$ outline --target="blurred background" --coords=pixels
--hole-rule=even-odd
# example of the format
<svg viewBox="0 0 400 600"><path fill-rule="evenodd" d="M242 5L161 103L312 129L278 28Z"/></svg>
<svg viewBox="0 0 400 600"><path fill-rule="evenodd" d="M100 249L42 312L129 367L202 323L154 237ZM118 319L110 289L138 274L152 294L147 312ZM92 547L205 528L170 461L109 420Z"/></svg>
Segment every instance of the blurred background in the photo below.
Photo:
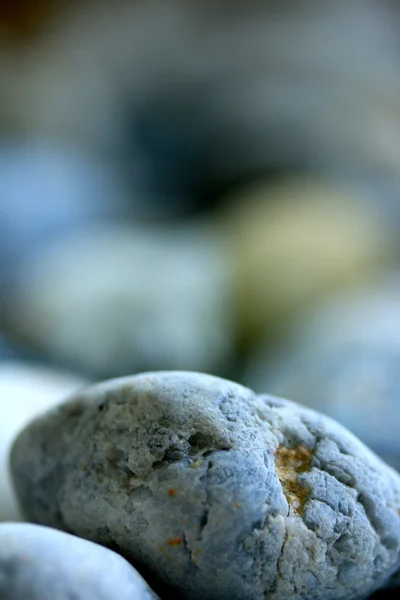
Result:
<svg viewBox="0 0 400 600"><path fill-rule="evenodd" d="M68 0L0 0L0 482L0 519L15 514L7 479L6 451L14 434L37 410L51 405L88 382L148 370L170 369L203 371L232 379L262 392L278 394L325 412L342 422L395 468L400 469L400 7L395 0L211 0L141 0L104 2Z"/></svg>

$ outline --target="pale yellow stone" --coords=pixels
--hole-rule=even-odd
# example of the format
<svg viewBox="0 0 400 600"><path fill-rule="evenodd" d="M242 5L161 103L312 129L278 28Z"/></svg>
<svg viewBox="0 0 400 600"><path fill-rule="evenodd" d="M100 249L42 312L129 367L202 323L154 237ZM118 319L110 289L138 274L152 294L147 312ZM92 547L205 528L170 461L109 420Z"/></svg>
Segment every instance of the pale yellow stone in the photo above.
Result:
<svg viewBox="0 0 400 600"><path fill-rule="evenodd" d="M239 190L229 199L222 218L223 228L236 262L237 273L236 292L240 320L245 338L263 337L277 327L285 326L288 318L337 290L358 285L373 278L392 263L394 256L394 237L383 217L368 199L358 197L354 190L336 188L321 181L299 177L278 183L261 183Z"/></svg>

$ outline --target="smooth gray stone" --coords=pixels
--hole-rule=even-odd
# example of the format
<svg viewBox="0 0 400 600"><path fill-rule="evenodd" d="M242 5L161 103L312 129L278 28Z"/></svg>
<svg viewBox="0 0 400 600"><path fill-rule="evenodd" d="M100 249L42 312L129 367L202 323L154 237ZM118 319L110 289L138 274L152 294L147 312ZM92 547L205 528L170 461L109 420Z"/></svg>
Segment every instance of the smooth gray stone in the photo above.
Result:
<svg viewBox="0 0 400 600"><path fill-rule="evenodd" d="M50 528L29 524L5 523L0 525L0 600L154 600L158 597L152 592L144 580L127 561L114 552L96 544Z"/></svg>
<svg viewBox="0 0 400 600"><path fill-rule="evenodd" d="M211 600L350 600L365 598L375 590L386 585L400 572L400 477L336 421L286 400L256 395L249 389L214 376L187 372L158 372L138 375L98 384L32 422L18 437L12 449L11 464L16 489L24 511L31 520L59 528L116 548L135 565L145 568L177 598Z"/></svg>

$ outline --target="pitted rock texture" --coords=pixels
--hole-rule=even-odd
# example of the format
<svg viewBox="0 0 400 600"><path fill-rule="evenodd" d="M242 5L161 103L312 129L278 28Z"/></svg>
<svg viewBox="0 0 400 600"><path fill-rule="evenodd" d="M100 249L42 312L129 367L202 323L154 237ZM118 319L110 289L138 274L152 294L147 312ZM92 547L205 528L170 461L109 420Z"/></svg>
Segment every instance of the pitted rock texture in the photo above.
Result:
<svg viewBox="0 0 400 600"><path fill-rule="evenodd" d="M156 600L156 596L143 579L128 562L114 552L93 543L53 529L31 524L5 523L0 525L0 599L5 600L116 600Z"/></svg>
<svg viewBox="0 0 400 600"><path fill-rule="evenodd" d="M11 464L15 484L23 509L29 519L74 533L118 550L140 569L145 569L159 585L177 598L213 600L341 600L361 599L393 580L400 567L400 477L337 422L287 400L255 395L251 390L214 376L185 372L155 372L100 383L32 422L18 437L12 449Z"/></svg>

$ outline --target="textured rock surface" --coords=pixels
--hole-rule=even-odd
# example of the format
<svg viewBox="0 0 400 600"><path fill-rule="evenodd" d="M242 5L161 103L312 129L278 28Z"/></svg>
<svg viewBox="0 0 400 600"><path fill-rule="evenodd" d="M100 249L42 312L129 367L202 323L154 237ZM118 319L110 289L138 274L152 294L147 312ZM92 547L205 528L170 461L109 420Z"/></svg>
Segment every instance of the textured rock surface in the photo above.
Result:
<svg viewBox="0 0 400 600"><path fill-rule="evenodd" d="M93 543L50 528L27 524L6 523L0 525L0 596L2 600L116 600L154 600L156 597L139 574L121 557L114 552Z"/></svg>
<svg viewBox="0 0 400 600"><path fill-rule="evenodd" d="M12 470L19 497L29 519L51 525L116 548L134 564L147 569L176 595L185 599L230 600L289 599L330 600L362 598L387 583L400 567L400 478L344 428L328 418L288 401L266 396L257 396L248 388L208 375L180 372L156 372L115 380L94 386L81 395L35 420L22 432L14 444L11 457Z"/></svg>
<svg viewBox="0 0 400 600"><path fill-rule="evenodd" d="M292 332L275 361L271 361L271 356L266 348L251 356L245 382L255 390L268 389L271 393L292 399L338 420L347 427L384 460L400 472L400 438L399 434L400 412L400 340L399 281L384 285L342 296L324 304L303 318Z"/></svg>
<svg viewBox="0 0 400 600"><path fill-rule="evenodd" d="M8 360L0 365L0 521L7 520L20 520L21 518L14 492L11 484L8 465L8 455L12 441L18 432L37 414L61 401L87 383L82 379L73 375L34 364L25 363Z"/></svg>

